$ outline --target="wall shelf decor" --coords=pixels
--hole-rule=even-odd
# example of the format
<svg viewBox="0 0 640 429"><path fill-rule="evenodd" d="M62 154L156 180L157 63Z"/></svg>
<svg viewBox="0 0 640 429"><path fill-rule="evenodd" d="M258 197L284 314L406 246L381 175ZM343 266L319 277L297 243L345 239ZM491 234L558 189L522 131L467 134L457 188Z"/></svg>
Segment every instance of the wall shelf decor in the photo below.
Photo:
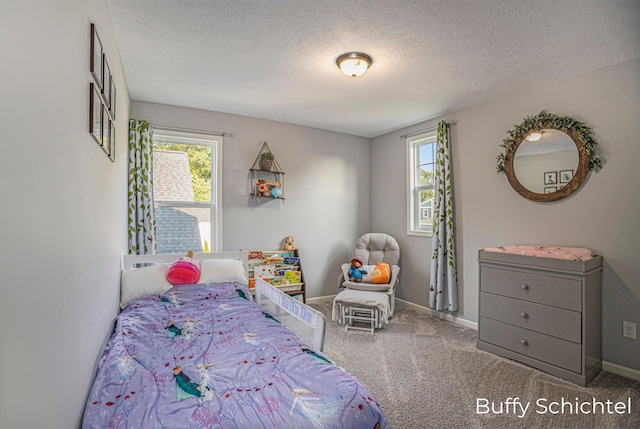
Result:
<svg viewBox="0 0 640 429"><path fill-rule="evenodd" d="M504 173L513 189L523 197L536 202L553 202L569 196L580 188L590 171L599 171L602 166L602 161L596 152L596 143L591 134L591 130L587 125L568 116L562 117L551 113L543 109L538 115L525 117L522 123L514 125L514 129L509 131L501 146L505 150L497 156L497 173ZM537 179L531 181L531 176L539 172L544 174L544 185L538 185ZM561 171L562 180L558 182L558 170ZM557 171L545 171L548 166ZM563 186L556 186L559 182Z"/></svg>
<svg viewBox="0 0 640 429"><path fill-rule="evenodd" d="M111 161L115 162L115 129L114 125L116 109L116 87L110 69L105 52L96 28L95 24L92 23L90 27L90 60L89 71L92 81L89 87L89 132L95 140L102 148Z"/></svg>
<svg viewBox="0 0 640 429"><path fill-rule="evenodd" d="M278 199L284 202L285 198L284 187L284 173L268 145L267 142L264 142L250 170L250 196L260 202L260 198L267 199Z"/></svg>
<svg viewBox="0 0 640 429"><path fill-rule="evenodd" d="M91 24L91 45L90 68L90 72L97 86L101 90L103 87L103 74L102 70L103 52L103 47L96 29L94 24Z"/></svg>

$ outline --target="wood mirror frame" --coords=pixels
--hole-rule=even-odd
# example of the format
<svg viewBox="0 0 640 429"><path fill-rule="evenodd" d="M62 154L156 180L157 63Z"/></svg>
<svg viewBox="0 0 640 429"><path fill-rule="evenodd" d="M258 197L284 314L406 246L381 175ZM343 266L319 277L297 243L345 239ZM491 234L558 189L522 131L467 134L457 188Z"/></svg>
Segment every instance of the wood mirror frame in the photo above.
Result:
<svg viewBox="0 0 640 429"><path fill-rule="evenodd" d="M565 133L570 137L577 147L579 159L577 168L571 180L564 186L560 189L554 192L544 194L533 192L523 186L518 179L514 170L514 162L515 154L519 146L528 134L528 132L515 137L513 143L504 155L504 171L512 188L522 196L532 201L539 202L553 202L564 198L570 195L580 187L586 178L590 167L590 157L587 153L583 144L579 137L579 133L572 129L563 129L548 123L542 123L539 129L555 129Z"/></svg>
<svg viewBox="0 0 640 429"><path fill-rule="evenodd" d="M525 117L521 124L515 124L513 129L508 132L509 137L503 139L501 147L505 150L497 156L497 172L506 174L510 184L520 195L532 201L541 202L553 202L569 196L579 188L585 180L590 170L599 171L603 163L597 153L595 140L591 137L591 129L584 123L567 116L563 117L551 113L543 109L538 115ZM568 135L577 147L579 158L575 173L569 183L556 192L545 194L534 192L524 187L517 178L514 169L514 157L519 146L526 137L533 131L540 131L545 129L553 129Z"/></svg>

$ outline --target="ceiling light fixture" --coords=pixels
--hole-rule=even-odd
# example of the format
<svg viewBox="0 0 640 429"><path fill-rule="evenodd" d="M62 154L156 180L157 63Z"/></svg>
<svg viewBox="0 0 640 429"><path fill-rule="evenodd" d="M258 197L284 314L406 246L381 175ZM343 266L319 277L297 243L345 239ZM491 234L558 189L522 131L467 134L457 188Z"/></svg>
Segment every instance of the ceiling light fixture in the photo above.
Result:
<svg viewBox="0 0 640 429"><path fill-rule="evenodd" d="M535 142L539 141L542 137L543 132L541 131L535 131L527 135L525 139L530 142Z"/></svg>
<svg viewBox="0 0 640 429"><path fill-rule="evenodd" d="M359 77L365 74L372 63L372 58L367 54L356 52L350 52L341 55L337 58L336 63L344 75L351 77Z"/></svg>

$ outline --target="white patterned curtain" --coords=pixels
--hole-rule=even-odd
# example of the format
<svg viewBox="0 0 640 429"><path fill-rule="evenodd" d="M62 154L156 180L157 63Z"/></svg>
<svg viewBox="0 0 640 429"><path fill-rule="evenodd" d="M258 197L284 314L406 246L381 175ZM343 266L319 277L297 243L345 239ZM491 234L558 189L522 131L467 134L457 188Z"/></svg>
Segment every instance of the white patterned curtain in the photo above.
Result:
<svg viewBox="0 0 640 429"><path fill-rule="evenodd" d="M152 153L151 128L148 122L131 119L129 132L128 185L128 222L129 254L156 254L156 249L154 209L152 186Z"/></svg>
<svg viewBox="0 0 640 429"><path fill-rule="evenodd" d="M438 125L435 169L434 174L434 205L433 224L431 272L429 294L429 306L433 309L440 311L445 309L452 312L458 309L455 241L454 228L453 190L452 185L451 155L449 133L449 126L445 121L441 121Z"/></svg>

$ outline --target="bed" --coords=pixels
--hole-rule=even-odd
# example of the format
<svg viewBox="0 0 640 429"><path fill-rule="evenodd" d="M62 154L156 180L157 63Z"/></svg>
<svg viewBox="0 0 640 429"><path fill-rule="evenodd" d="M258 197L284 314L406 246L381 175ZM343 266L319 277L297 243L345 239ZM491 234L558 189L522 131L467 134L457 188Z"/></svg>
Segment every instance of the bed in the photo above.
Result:
<svg viewBox="0 0 640 429"><path fill-rule="evenodd" d="M103 354L85 408L82 428L251 428L390 428L387 419L372 395L358 379L337 366L321 351L324 337L324 318L322 314L257 279L254 297L246 284L247 252L224 252L218 254L196 255L202 268L201 281L196 284L171 286L164 283L162 273L181 255L126 255L123 259L121 302L122 311L117 317L115 330Z"/></svg>

